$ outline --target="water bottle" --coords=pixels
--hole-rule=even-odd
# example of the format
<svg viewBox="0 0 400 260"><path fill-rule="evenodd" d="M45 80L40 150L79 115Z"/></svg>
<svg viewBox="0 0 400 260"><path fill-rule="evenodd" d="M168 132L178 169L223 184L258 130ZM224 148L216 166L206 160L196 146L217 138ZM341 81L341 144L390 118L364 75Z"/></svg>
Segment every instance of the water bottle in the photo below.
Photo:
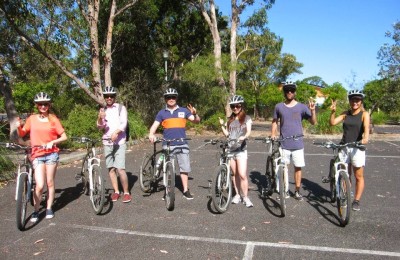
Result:
<svg viewBox="0 0 400 260"><path fill-rule="evenodd" d="M158 159L156 163L156 166L155 167L157 172L161 171L160 170L160 167L162 163L164 158L164 154L161 154Z"/></svg>

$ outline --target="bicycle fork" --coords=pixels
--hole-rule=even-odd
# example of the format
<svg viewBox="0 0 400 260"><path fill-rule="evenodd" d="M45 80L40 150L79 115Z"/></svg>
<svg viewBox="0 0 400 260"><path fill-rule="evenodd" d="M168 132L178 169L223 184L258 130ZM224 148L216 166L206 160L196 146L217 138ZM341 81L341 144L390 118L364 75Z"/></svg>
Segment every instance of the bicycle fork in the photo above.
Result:
<svg viewBox="0 0 400 260"><path fill-rule="evenodd" d="M93 166L95 165L100 166L100 160L98 158L94 157L88 159L88 168L89 186L89 190L93 190L94 189L93 184ZM100 172L99 174L101 174Z"/></svg>
<svg viewBox="0 0 400 260"><path fill-rule="evenodd" d="M283 167L284 179L285 183L284 188L285 186L285 191L283 192L288 192L289 185L288 176L288 168L285 162L282 158L278 158L274 160L274 164L278 166L279 167L275 167L276 185L276 189L278 193L280 192L279 189L279 179L280 181L279 174L279 168L282 167Z"/></svg>
<svg viewBox="0 0 400 260"><path fill-rule="evenodd" d="M335 170L335 176L336 190L336 194L339 195L340 193L339 194L340 185L338 185L339 176L339 172L342 170L344 170L349 177L348 169L348 165L346 163L342 162L339 161L334 164Z"/></svg>

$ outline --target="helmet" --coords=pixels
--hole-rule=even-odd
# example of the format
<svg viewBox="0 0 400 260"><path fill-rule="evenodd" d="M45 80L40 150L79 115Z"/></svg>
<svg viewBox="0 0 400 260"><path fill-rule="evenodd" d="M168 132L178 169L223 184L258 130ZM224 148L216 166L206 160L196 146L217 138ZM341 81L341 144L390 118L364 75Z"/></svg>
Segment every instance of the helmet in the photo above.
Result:
<svg viewBox="0 0 400 260"><path fill-rule="evenodd" d="M178 96L178 93L176 89L172 88L169 88L165 91L164 96Z"/></svg>
<svg viewBox="0 0 400 260"><path fill-rule="evenodd" d="M288 82L282 82L283 86L283 90L292 89L296 90L297 86L294 82L290 81L286 81Z"/></svg>
<svg viewBox="0 0 400 260"><path fill-rule="evenodd" d="M34 98L34 102L36 103L37 102L50 102L51 100L50 96L46 93L44 92L40 92L36 94Z"/></svg>
<svg viewBox="0 0 400 260"><path fill-rule="evenodd" d="M231 97L229 101L229 104L235 104L244 103L244 98L242 96L238 95L235 95Z"/></svg>
<svg viewBox="0 0 400 260"><path fill-rule="evenodd" d="M365 96L365 94L360 90L350 90L348 93L348 97L349 99L356 96L362 98L362 100Z"/></svg>
<svg viewBox="0 0 400 260"><path fill-rule="evenodd" d="M111 95L115 95L116 93L116 91L114 87L108 86L104 88L103 95L107 94Z"/></svg>

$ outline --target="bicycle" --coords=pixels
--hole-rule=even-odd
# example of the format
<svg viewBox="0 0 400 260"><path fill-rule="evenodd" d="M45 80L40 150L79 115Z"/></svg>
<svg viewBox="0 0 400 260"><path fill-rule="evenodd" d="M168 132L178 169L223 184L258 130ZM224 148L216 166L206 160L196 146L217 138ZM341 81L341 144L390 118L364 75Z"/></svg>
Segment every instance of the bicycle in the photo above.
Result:
<svg viewBox="0 0 400 260"><path fill-rule="evenodd" d="M96 144L100 140L94 140L90 138L86 137L72 137L71 139L77 142L86 144L86 153L83 159L80 173L76 173L75 179L83 184L83 193L85 194L89 193L90 197L91 204L93 209L96 214L100 214L104 206L105 202L105 185L100 164L100 159L96 155Z"/></svg>
<svg viewBox="0 0 400 260"><path fill-rule="evenodd" d="M27 205L29 201L33 207L34 205L33 195L35 188L34 173L30 157L32 148L35 147L44 147L40 146L24 146L14 143L2 143L0 144L8 149L24 150L24 154L22 162L18 162L16 177L16 191L15 195L16 205L16 222L17 228L21 231L25 230L26 218Z"/></svg>
<svg viewBox="0 0 400 260"><path fill-rule="evenodd" d="M157 187L159 181L163 180L163 185L165 188L165 193L164 198L167 210L171 211L174 209L175 195L175 157L173 153L172 155L173 150L171 150L171 143L176 141L181 142L187 140L192 140L189 138L165 139L161 138L156 140L153 144L153 153L145 155L140 168L140 173L139 178L141 190L146 193L150 193L154 187ZM158 150L157 152L156 145L161 142L166 142L166 149Z"/></svg>
<svg viewBox="0 0 400 260"><path fill-rule="evenodd" d="M266 187L262 189L262 197L271 196L275 192L277 192L279 196L278 196L281 213L283 217L286 215L286 200L289 188L288 171L288 167L283 156L283 150L281 146L281 143L288 139L298 139L304 135L295 135L282 138L274 139L270 137L260 138L255 138L255 140L262 141L267 144L270 144L267 149L266 172L265 171L266 181Z"/></svg>
<svg viewBox="0 0 400 260"><path fill-rule="evenodd" d="M365 151L365 146L358 142L354 142L343 144L336 144L330 141L326 142L314 142L313 144L318 146L327 148L332 149L333 157L330 161L329 171L329 175L323 178L322 183L330 183L330 198L331 202L336 202L338 211L339 219L341 226L346 226L350 222L351 212L351 185L348 170L348 165L346 162L346 160L348 153L347 147L357 148Z"/></svg>
<svg viewBox="0 0 400 260"><path fill-rule="evenodd" d="M214 185L210 184L212 201L215 208L219 213L223 213L227 211L232 200L233 186L232 188L233 174L230 165L230 160L235 156L231 151L230 147L239 143L239 141L235 139L229 139L229 138L225 140L205 140L206 144L210 144L215 145L220 142L220 148L221 148L219 160L219 165L216 174L214 178L215 180Z"/></svg>

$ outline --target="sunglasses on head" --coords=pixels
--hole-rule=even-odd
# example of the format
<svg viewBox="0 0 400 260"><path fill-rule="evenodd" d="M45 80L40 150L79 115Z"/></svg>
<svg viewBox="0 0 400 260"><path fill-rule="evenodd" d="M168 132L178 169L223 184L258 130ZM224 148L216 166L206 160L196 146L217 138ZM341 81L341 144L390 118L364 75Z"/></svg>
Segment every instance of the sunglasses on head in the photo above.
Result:
<svg viewBox="0 0 400 260"><path fill-rule="evenodd" d="M115 95L104 95L105 100L106 99L111 98L115 98Z"/></svg>
<svg viewBox="0 0 400 260"><path fill-rule="evenodd" d="M173 100L177 99L177 96L165 96L165 99L168 100L173 99Z"/></svg>
<svg viewBox="0 0 400 260"><path fill-rule="evenodd" d="M36 102L37 106L42 107L43 106L47 107L51 104L47 103L37 103Z"/></svg>
<svg viewBox="0 0 400 260"><path fill-rule="evenodd" d="M236 108L240 108L243 106L240 104L231 104L230 107L232 109Z"/></svg>

